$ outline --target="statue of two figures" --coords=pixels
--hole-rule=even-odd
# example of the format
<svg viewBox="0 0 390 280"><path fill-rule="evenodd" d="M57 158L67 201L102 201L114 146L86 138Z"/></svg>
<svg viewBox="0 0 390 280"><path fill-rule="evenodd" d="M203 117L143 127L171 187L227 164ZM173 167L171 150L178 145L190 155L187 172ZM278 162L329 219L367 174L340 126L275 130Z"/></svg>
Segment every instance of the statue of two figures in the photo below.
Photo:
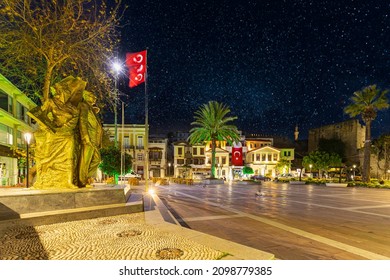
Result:
<svg viewBox="0 0 390 280"><path fill-rule="evenodd" d="M33 186L34 189L64 189L84 187L90 186L91 179L96 175L97 168L100 163L101 159L99 150L101 146L103 130L97 114L99 110L95 105L96 100L96 96L92 93L86 90L86 82L81 79L70 76L55 84L51 89L52 97L45 101L43 105L35 108L28 113L30 117L37 121L39 128L34 134L36 145L35 151L36 169L36 180Z"/></svg>

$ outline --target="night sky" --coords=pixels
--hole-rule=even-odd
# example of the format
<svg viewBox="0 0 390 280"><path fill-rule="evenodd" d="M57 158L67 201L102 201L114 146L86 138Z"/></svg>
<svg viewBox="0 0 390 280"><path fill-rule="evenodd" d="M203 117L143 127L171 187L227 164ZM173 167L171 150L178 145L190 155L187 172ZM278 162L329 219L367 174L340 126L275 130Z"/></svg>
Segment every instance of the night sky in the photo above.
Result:
<svg viewBox="0 0 390 280"><path fill-rule="evenodd" d="M232 1L135 0L127 2L128 6L121 31L122 45L118 58L125 60L125 52L135 52L148 49L148 74L149 122L152 132L165 132L190 129L194 113L201 105L211 100L222 102L231 107L231 115L239 117L234 124L243 132L286 136L292 138L295 125L299 126L300 138L306 138L309 129L350 119L342 112L353 92L375 83L382 89L390 88L390 5L389 1L339 1L280 1L274 0ZM144 123L144 85L129 89L125 73L121 79L121 100L126 103L125 118L127 123ZM373 137L390 131L390 111L385 111L373 122Z"/></svg>

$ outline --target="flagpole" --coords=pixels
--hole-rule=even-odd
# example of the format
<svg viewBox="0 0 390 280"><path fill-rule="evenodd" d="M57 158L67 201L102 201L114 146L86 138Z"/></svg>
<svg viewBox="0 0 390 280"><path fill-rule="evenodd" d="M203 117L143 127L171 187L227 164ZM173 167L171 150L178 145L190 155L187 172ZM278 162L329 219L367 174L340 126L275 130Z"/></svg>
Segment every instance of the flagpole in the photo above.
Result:
<svg viewBox="0 0 390 280"><path fill-rule="evenodd" d="M129 86L132 87L138 86L140 83L144 83L145 99L145 126L144 149L144 154L145 152L144 161L144 169L145 187L145 191L149 191L149 151L148 147L149 137L148 109L148 102L147 79L147 49L141 52L135 53L130 53L126 55L126 63L129 68L129 80L130 78Z"/></svg>
<svg viewBox="0 0 390 280"><path fill-rule="evenodd" d="M147 82L148 77L147 64L147 54L146 52L145 61L146 68L145 75L145 81L144 85L145 91L145 191L147 192L149 189L149 152L148 148L149 134L148 112L148 101Z"/></svg>
<svg viewBox="0 0 390 280"><path fill-rule="evenodd" d="M124 176L123 172L125 168L124 167L124 103L122 100L122 126L121 143L121 170L122 184L123 182L123 176Z"/></svg>

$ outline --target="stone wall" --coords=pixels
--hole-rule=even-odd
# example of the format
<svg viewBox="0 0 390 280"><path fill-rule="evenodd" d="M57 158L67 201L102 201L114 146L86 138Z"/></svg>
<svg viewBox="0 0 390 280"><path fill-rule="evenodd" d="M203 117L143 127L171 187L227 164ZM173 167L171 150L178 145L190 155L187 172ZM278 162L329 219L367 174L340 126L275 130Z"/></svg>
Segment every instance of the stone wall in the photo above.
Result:
<svg viewBox="0 0 390 280"><path fill-rule="evenodd" d="M365 126L360 124L359 119L351 119L346 121L334 124L328 125L313 129L309 130L308 149L309 153L318 149L319 141L321 138L326 139L339 139L345 143L345 156L347 160L347 163L354 164L359 164L359 154L358 150L363 148L365 136Z"/></svg>

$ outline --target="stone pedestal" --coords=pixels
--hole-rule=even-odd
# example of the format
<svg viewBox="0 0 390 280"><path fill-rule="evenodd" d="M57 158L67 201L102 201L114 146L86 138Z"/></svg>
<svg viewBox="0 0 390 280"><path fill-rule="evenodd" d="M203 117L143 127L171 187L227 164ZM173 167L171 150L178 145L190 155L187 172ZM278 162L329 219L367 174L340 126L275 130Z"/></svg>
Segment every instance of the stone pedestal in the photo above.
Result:
<svg viewBox="0 0 390 280"><path fill-rule="evenodd" d="M14 189L3 190L0 194L0 230L6 228L16 225L35 225L48 224L76 220L129 213L143 212L143 199L142 195L136 194L132 194L129 188L117 186L115 187L105 187L62 190L46 190Z"/></svg>

